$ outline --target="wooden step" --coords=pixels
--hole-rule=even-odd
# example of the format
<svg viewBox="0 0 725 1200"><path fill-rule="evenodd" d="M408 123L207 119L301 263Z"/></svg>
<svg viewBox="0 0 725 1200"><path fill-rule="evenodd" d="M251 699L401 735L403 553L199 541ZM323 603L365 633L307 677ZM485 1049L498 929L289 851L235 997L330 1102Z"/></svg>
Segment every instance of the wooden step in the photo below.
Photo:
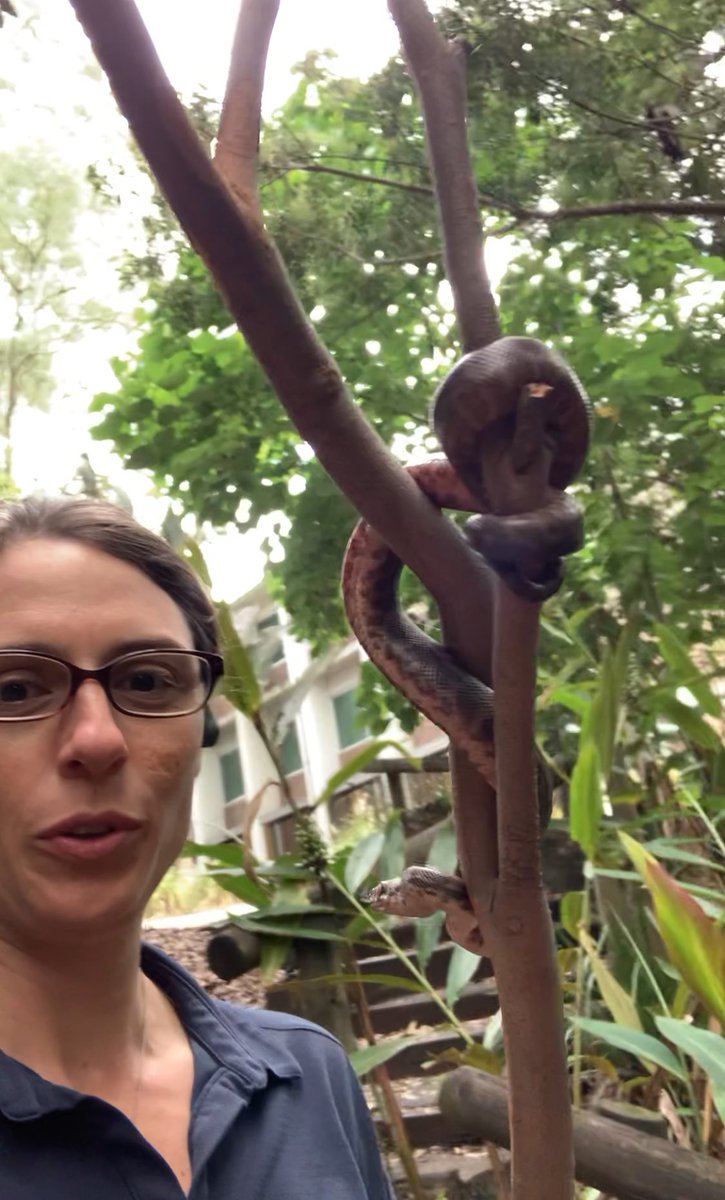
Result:
<svg viewBox="0 0 725 1200"><path fill-rule="evenodd" d="M416 1149L433 1146L444 1147L460 1146L481 1140L474 1139L462 1128L458 1128L442 1114L435 1103L402 1108L403 1120L411 1146ZM385 1122L381 1116L375 1116L374 1122L379 1134L385 1135L387 1131Z"/></svg>
<svg viewBox="0 0 725 1200"><path fill-rule="evenodd" d="M370 1006L369 1012L374 1032L381 1035L404 1029L411 1023L423 1025L438 1025L445 1019L439 1006L424 994L407 993L401 997L380 1001ZM465 1021L493 1015L499 1008L498 995L493 984L487 981L467 984L453 1009L459 1020Z"/></svg>

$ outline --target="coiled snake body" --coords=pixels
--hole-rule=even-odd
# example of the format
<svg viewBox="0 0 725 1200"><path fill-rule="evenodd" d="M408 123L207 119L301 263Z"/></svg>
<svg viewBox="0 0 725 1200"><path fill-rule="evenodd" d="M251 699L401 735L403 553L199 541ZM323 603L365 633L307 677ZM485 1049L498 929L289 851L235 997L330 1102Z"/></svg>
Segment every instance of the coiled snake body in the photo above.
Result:
<svg viewBox="0 0 725 1200"><path fill-rule="evenodd" d="M579 472L588 448L590 407L579 381L558 355L534 339L508 337L463 357L443 382L434 399L433 423L448 459L407 468L434 505L477 514L466 524L467 539L514 591L536 602L554 593L562 579L560 556L581 547L582 527L578 506L562 492ZM376 666L420 711L448 734L495 789L496 773L493 734L494 697L492 689L466 672L448 649L424 634L400 609L396 591L403 563L367 523L361 520L352 534L343 564L342 589L347 616L358 639ZM447 913L450 934L473 950L481 944L463 880L420 867L409 867L400 881L387 881L374 888L367 900L378 910L419 916L441 907ZM486 439L495 436L508 444L515 471L524 471L541 447L542 437L552 452L544 507L532 512L505 517L491 512L482 476L482 453ZM538 783L540 816L545 824L550 814L550 785L541 759Z"/></svg>

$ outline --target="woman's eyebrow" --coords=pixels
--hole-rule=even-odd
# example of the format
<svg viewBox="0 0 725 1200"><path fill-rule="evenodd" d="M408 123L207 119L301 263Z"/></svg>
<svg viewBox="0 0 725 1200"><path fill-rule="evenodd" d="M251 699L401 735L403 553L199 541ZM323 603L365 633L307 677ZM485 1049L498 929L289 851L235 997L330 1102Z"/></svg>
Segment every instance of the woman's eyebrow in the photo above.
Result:
<svg viewBox="0 0 725 1200"><path fill-rule="evenodd" d="M119 656L137 651L159 649L188 649L176 639L166 636L161 635L153 637L126 639L117 642L108 647L104 656L107 661ZM19 640L11 643L0 645L0 651L25 651L46 654L51 656L64 658L63 648L46 642Z"/></svg>

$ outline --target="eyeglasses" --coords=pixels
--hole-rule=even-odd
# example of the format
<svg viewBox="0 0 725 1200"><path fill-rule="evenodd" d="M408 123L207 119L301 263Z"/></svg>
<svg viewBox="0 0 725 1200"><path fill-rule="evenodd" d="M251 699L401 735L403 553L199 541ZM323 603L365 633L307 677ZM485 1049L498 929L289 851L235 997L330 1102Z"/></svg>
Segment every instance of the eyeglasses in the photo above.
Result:
<svg viewBox="0 0 725 1200"><path fill-rule="evenodd" d="M0 650L0 722L40 720L55 715L70 701L85 680L95 680L101 685L110 703L117 710L130 716L166 718L193 714L205 705L223 671L223 659L217 654L183 650L152 649L123 655L95 670L82 669L60 658L32 651Z"/></svg>

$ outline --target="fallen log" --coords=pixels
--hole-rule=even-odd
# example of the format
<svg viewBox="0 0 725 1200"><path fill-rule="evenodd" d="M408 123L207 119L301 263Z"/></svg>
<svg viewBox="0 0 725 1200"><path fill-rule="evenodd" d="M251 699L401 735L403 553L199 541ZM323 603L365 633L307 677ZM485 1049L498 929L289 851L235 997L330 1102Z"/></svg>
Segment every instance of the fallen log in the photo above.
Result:
<svg viewBox="0 0 725 1200"><path fill-rule="evenodd" d="M602 1116L574 1112L575 1175L578 1182L598 1189L617 1200L722 1200L725 1195L725 1165L713 1159L629 1128ZM473 1068L461 1067L447 1075L440 1088L439 1103L444 1119L467 1136L509 1148L508 1095L506 1087L497 1079Z"/></svg>

